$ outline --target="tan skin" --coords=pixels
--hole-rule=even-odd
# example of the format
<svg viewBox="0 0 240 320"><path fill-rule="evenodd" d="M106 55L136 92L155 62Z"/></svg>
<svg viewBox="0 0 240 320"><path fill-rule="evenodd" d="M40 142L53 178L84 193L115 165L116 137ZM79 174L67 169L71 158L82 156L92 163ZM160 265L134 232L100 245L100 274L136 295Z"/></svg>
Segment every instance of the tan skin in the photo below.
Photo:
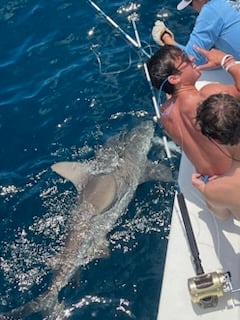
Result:
<svg viewBox="0 0 240 320"><path fill-rule="evenodd" d="M213 49L209 51L196 47L196 50L205 55L209 62L205 65L200 67L196 67L193 62L193 58L189 58L189 61L181 63L181 57L177 58L174 65L181 71L179 73L168 77L168 81L175 86L176 90L174 94L163 106L164 113L161 118L164 128L168 134L183 150L196 169L199 174L211 176L220 175L229 170L232 164L230 157L229 150L222 146L223 152L197 129L195 123L196 110L200 103L211 94L224 92L232 95L240 99L240 65L237 64L229 70L235 81L236 85L226 85L218 83L213 83L205 85L202 89L197 90L195 85L201 74L200 69L204 69L210 66L218 66L225 55L223 52Z"/></svg>
<svg viewBox="0 0 240 320"><path fill-rule="evenodd" d="M196 11L199 12L200 12L203 6L209 0L193 0L191 3L192 8ZM169 45L176 45L176 42L168 32L166 32L162 35L161 39L164 44Z"/></svg>
<svg viewBox="0 0 240 320"><path fill-rule="evenodd" d="M222 219L226 219L231 215L240 220L240 202L239 198L240 180L240 146L239 144L235 146L226 146L229 152L233 159L238 159L232 161L232 165L230 169L222 176L218 177L212 177L208 183L204 184L200 178L199 180L200 174L196 173L192 175L192 182L195 187L205 196L207 204L210 210L212 210L216 216Z"/></svg>

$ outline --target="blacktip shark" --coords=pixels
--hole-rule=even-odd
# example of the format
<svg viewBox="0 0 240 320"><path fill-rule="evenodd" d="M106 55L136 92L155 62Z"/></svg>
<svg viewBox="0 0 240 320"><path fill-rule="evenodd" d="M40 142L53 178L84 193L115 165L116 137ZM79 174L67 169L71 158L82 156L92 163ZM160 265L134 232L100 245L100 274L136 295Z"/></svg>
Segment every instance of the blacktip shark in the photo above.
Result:
<svg viewBox="0 0 240 320"><path fill-rule="evenodd" d="M30 301L24 305L9 312L0 314L0 319L23 319L29 314L40 313L44 315L46 319L64 319L65 315L63 302L59 303L58 294L69 282L80 266L85 265L94 259L108 256L108 244L106 236L113 228L118 218L125 213L128 205L132 199L139 184L151 180L158 180L166 182L173 181L170 169L162 164L150 161L147 156L151 148L154 134L154 125L152 121L144 121L124 135L114 137L101 149L96 152L96 158L92 160L83 162L60 162L51 166L52 170L64 178L72 182L78 191L77 204L71 212L67 238L63 247L52 263L52 267L55 272L50 286L46 292L42 294L35 300Z"/></svg>

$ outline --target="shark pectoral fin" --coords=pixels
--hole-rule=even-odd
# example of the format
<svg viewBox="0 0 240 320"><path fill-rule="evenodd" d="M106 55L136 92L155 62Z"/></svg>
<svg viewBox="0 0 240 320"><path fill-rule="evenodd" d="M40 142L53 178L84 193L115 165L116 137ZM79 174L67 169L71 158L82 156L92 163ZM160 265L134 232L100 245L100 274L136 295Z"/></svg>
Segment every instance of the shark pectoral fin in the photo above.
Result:
<svg viewBox="0 0 240 320"><path fill-rule="evenodd" d="M166 165L148 160L147 164L146 165L145 171L141 179L141 183L152 180L166 182L174 182L175 180L173 179L171 169L167 166Z"/></svg>
<svg viewBox="0 0 240 320"><path fill-rule="evenodd" d="M108 209L112 206L116 199L117 185L114 176L111 174L100 174L102 175L91 176L88 182L83 191L83 193L84 199L94 207L96 214L98 214Z"/></svg>
<svg viewBox="0 0 240 320"><path fill-rule="evenodd" d="M88 173L86 164L78 162L59 162L51 166L51 169L66 179L72 182L78 191L82 191L82 190L81 186L85 184L88 179L89 173Z"/></svg>

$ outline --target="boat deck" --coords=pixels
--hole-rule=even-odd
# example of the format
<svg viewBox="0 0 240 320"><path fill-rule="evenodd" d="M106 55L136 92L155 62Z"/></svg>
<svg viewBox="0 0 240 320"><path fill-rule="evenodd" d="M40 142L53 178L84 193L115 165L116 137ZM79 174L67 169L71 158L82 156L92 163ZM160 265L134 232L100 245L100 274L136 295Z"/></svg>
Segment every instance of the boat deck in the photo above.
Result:
<svg viewBox="0 0 240 320"><path fill-rule="evenodd" d="M192 259L176 197L175 199L172 218L170 235L167 252L164 275L158 314L158 320L176 320L180 319L189 320L201 319L208 320L224 320L228 319L235 320L240 320L240 291L233 294L227 293L222 297L220 297L217 307L208 309L202 309L197 304L193 304L190 297L187 286L187 280L195 275L195 270ZM231 271L233 289L240 288L240 221L230 218L224 221L217 218L209 211L200 193L191 185L191 175L194 171L193 166L183 153L179 173L179 183L181 191L184 195L198 246L203 268L206 273L215 271L220 272Z"/></svg>

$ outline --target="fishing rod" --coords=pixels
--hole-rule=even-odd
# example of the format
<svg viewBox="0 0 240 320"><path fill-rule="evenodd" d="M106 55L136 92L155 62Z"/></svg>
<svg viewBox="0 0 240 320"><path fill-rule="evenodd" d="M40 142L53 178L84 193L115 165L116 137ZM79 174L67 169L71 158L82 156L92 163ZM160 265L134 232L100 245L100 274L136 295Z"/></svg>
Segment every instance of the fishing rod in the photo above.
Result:
<svg viewBox="0 0 240 320"><path fill-rule="evenodd" d="M94 9L110 23L113 27L119 31L119 33L135 48L140 50L143 55L149 58L151 57L149 53L140 46L139 46L138 42L134 39L120 27L117 23L102 10L96 3L91 0L86 0Z"/></svg>
<svg viewBox="0 0 240 320"><path fill-rule="evenodd" d="M160 126L160 119L161 117L157 100L155 93L150 77L149 71L147 65L148 64L144 61L143 60L143 65L146 78L147 81L152 95L152 101L156 116L155 122L156 121ZM173 162L172 159L171 153L169 148L168 145L167 139L165 135L162 135L162 137L166 154L168 159L169 164L172 172L175 171L175 167ZM131 19L133 26L133 27L137 42L139 48L142 48L142 46L139 34L137 29L136 20L133 16Z"/></svg>
<svg viewBox="0 0 240 320"><path fill-rule="evenodd" d="M200 307L205 308L215 307L218 302L218 297L222 296L227 292L236 292L240 289L233 290L231 283L231 277L230 272L220 273L215 272L209 273L205 273L200 260L198 247L190 219L184 196L180 189L178 182L177 184L177 198L182 218L194 264L195 268L196 276L192 278L188 279L188 287L192 302L197 303ZM121 33L127 42L140 51L145 57L150 58L150 55L143 49L136 24L136 19L132 18L131 20L135 34L136 40L130 36L111 18L91 0L85 0L102 16L116 29ZM144 72L152 94L152 100L155 111L158 124L160 125L160 119L161 117L155 93L152 84L146 62L143 61ZM166 153L173 174L175 167L172 161L170 150L169 150L166 136L163 135L164 146Z"/></svg>

